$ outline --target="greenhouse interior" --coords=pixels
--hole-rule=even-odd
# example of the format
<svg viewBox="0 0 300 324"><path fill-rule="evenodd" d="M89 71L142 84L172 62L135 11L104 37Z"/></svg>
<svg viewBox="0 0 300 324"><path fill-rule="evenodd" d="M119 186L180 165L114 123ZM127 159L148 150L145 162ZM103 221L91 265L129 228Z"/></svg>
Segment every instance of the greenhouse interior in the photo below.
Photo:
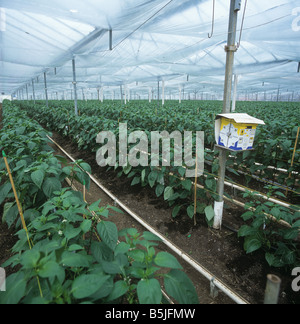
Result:
<svg viewBox="0 0 300 324"><path fill-rule="evenodd" d="M134 311L122 312L117 305L236 304L300 304L300 4L298 0L249 1L245 0L51 0L0 0L0 219L0 304L102 304L104 319L147 318ZM150 314L159 319L199 319L199 310Z"/></svg>
<svg viewBox="0 0 300 324"><path fill-rule="evenodd" d="M156 1L111 1L109 5L104 1L53 1L50 6L49 1L11 1L1 0L1 40L1 69L0 90L2 94L26 98L26 85L31 97L33 80L37 97L42 99L44 95L43 73L47 72L47 85L50 98L62 97L71 98L73 76L72 71L72 58L76 60L77 87L88 97L96 99L97 89L103 87L105 98L120 97L120 85L127 86L130 92L144 99L148 98L149 88L156 91L158 81L165 81L166 98L179 98L179 88L185 91L185 96L191 99L204 97L222 99L223 95L225 64L224 48L227 40L229 9L230 1ZM298 1L287 1L279 0L265 3L257 1L243 1L237 27L237 32L239 49L236 54L234 72L239 78L238 89L239 99L255 98L270 100L279 94L281 100L299 100L299 53L300 11Z"/></svg>

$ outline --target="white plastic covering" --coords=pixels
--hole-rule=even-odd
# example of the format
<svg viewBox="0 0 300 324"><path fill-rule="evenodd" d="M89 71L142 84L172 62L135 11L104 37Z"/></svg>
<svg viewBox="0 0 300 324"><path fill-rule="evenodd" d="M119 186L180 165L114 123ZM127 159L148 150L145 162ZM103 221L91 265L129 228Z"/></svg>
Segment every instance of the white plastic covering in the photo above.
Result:
<svg viewBox="0 0 300 324"><path fill-rule="evenodd" d="M226 55L224 49L227 39L230 0L215 0L215 10L213 15L213 0L33 0L0 0L0 94L15 94L19 97L32 98L34 84L36 97L41 99L44 92L44 80L43 73L47 71L47 86L50 99L70 98L73 87L72 60L74 56L76 63L76 73L79 98L96 98L98 89L103 87L105 98L120 98L120 85L134 98L145 97L157 91L158 81L164 81L166 98L178 97L180 89L185 98L221 99L223 94ZM241 42L235 60L235 72L238 76L239 99L269 99L277 95L282 99L299 100L300 88L300 0L242 0L242 7L239 13L237 40L241 37ZM110 33L112 29L112 47L110 51ZM213 36L209 37L213 29Z"/></svg>

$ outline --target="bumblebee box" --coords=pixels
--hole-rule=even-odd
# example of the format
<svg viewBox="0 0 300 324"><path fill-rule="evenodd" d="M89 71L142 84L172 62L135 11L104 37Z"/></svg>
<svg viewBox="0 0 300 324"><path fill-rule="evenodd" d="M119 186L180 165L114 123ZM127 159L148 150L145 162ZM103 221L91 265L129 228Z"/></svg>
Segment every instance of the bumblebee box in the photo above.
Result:
<svg viewBox="0 0 300 324"><path fill-rule="evenodd" d="M236 151L245 151L253 149L257 126L260 125L265 125L264 121L258 119L250 116L247 114L230 113L228 114L221 114L216 117L215 128L215 133L216 141L218 145L229 150Z"/></svg>

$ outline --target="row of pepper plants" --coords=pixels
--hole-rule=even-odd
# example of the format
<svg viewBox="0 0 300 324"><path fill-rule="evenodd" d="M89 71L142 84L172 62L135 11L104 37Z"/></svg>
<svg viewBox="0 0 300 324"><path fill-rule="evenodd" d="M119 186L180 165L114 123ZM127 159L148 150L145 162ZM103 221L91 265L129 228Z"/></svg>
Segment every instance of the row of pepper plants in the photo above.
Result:
<svg viewBox="0 0 300 324"><path fill-rule="evenodd" d="M6 292L0 293L0 304L51 304L124 303L159 304L165 301L160 287L163 285L168 295L181 304L198 303L198 298L194 286L175 257L165 252L156 252L155 248L161 240L149 232L140 233L135 229L123 229L119 231L114 223L110 222L107 218L114 213L122 213L118 208L111 206L101 206L101 200L88 205L81 193L73 190L66 185L65 178L75 180L89 188L89 178L86 172L91 172L90 166L81 160L70 164L63 157L55 156L46 136L47 132L35 121L29 118L26 112L22 111L15 105L7 101L3 105L3 124L0 133L0 144L11 170L13 184L9 179L4 159L0 159L0 204L3 208L3 220L9 227L16 226L18 240L12 250L13 255L2 267L11 267L17 270L6 279ZM27 227L23 227L19 215L19 211L13 189L14 184Z"/></svg>
<svg viewBox="0 0 300 324"><path fill-rule="evenodd" d="M228 166L235 170L237 166L243 167L243 170L252 173L258 173L269 179L294 188L299 191L300 182L299 177L287 178L286 174L278 174L276 170L267 168L270 166L277 168L285 169L289 172L300 172L300 151L298 146L294 160L294 165L290 166L299 123L300 107L299 103L283 103L239 102L237 105L237 112L245 112L257 118L262 119L266 122L266 126L258 129L256 136L256 146L254 151L247 152L243 155L233 153L231 158L229 159ZM158 108L156 103L151 104L144 102L132 102L125 106L118 102L107 102L101 106L97 101L86 102L82 101L80 104L80 113L89 116L95 116L121 122L127 122L131 128L139 128L148 130L167 131L171 132L178 130L182 132L185 130L194 131L201 130L205 131L205 147L213 149L215 143L214 128L214 117L222 111L222 102L214 101L202 102L188 101L180 105L176 102L167 102L165 106ZM52 107L65 107L70 113L74 110L72 101L62 103L58 101L54 101ZM254 164L259 162L261 165Z"/></svg>
<svg viewBox="0 0 300 324"><path fill-rule="evenodd" d="M205 146L212 149L214 142L214 131L213 122L221 107L211 109L209 102L203 109L197 108L198 102L185 106L164 107L150 106L144 102L125 107L117 103L107 103L102 105L98 102L80 103L80 116L74 116L72 103L53 102L49 109L40 105L34 106L22 103L22 107L34 116L49 129L60 131L62 135L69 136L82 149L95 152L100 148L96 141L96 137L99 132L105 130L113 131L118 137L118 124L123 121L128 123L129 132L137 130L146 130L150 135L150 130L166 131L205 130ZM251 253L261 248L265 249L267 262L273 266L291 266L298 263L300 259L298 245L295 241L298 235L300 214L298 210L293 211L276 205L268 201L261 202L255 196L245 195L252 200L246 204L247 212L242 216L248 224L241 228L239 235L245 238L245 249L247 253ZM181 213L187 214L190 218L194 218L194 189L192 179L183 179L186 170L182 167L162 167L158 169L154 167L141 167L133 168L129 166L120 169L117 164L115 169L119 176L124 175L132 179L132 185L150 186L154 189L157 197L163 197L172 208L172 217L176 217ZM214 174L218 173L218 154L206 149L205 160L211 161L212 165L211 169L205 171L205 176L196 180L205 188L197 190L197 214L204 214L209 226L214 218L213 201L217 198L216 191L216 180ZM293 144L291 138L294 134L297 123L296 115L291 108L288 110L290 127L289 129L278 130L278 124L273 130L272 119L265 129L259 129L257 136L257 150L261 152L269 148L266 142L271 141L271 137L282 136L283 140ZM247 152L234 155L227 163L229 172L238 176L236 164L250 168L250 173L254 173L258 170L262 172L262 166L255 165L257 153ZM283 167L283 162L289 171L299 171L298 167L288 168L290 150L281 150L276 144L276 163ZM277 221L284 220L290 224L291 228L277 231L273 227L274 223L265 214L272 215ZM260 114L254 114L249 104L250 114L267 121L267 109L262 109ZM283 194L278 187L267 187L269 197L275 193L282 198ZM248 207L256 207L256 212L249 212ZM298 151L294 161L299 161ZM263 164L264 170L267 174L267 167ZM271 161L268 154L267 158L271 165Z"/></svg>

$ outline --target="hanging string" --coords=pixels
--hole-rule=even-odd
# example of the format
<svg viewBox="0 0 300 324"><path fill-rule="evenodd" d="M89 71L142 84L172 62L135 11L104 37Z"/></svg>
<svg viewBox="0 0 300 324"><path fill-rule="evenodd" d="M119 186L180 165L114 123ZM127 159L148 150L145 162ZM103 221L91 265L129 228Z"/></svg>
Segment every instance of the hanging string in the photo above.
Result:
<svg viewBox="0 0 300 324"><path fill-rule="evenodd" d="M240 32L239 41L237 45L237 48L239 48L241 43L242 35L244 24L245 17L247 6L247 4L248 0L245 0L245 5L243 14L241 27Z"/></svg>
<svg viewBox="0 0 300 324"><path fill-rule="evenodd" d="M215 16L215 0L213 0L213 7L212 22L212 27L211 32L212 33L208 34L208 38L212 38L212 37L214 33Z"/></svg>

